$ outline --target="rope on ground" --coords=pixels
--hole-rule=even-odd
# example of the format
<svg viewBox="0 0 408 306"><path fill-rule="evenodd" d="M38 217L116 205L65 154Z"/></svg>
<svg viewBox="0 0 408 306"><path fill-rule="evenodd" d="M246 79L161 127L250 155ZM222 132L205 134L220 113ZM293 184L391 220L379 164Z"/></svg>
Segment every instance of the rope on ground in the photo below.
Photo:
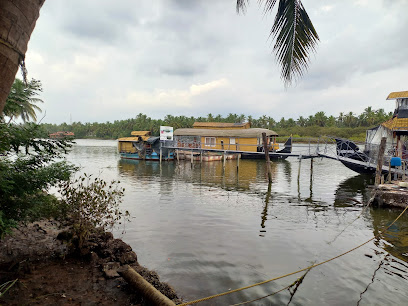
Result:
<svg viewBox="0 0 408 306"><path fill-rule="evenodd" d="M373 236L372 238L361 244L347 251L327 260L310 266L297 271L292 272L284 275L267 280L257 283L225 292L217 294L203 298L192 301L179 304L179 306L183 306L196 304L205 301L237 292L241 291L257 286L261 285L280 279L311 269L329 262L348 254L370 242L379 236L381 232L378 232L378 234ZM384 231L387 231L405 212L408 208L408 205L402 212Z"/></svg>

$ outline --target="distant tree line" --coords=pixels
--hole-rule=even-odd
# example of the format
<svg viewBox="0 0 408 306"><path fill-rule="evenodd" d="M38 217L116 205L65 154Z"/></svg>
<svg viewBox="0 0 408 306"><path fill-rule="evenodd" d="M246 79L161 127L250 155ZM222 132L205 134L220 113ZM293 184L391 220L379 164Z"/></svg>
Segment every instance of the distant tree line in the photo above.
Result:
<svg viewBox="0 0 408 306"><path fill-rule="evenodd" d="M352 112L344 113L340 113L338 117L328 116L321 111L307 117L300 116L297 120L291 118L287 119L283 117L278 121L271 117L264 115L256 119L251 116L239 115L231 113L225 117L218 115L209 114L205 117L194 117L166 115L163 119L153 119L144 114L140 113L134 118L103 123L88 123L74 122L71 124L64 123L59 125L53 124L41 124L48 133L53 133L59 131L70 131L75 133L75 138L89 138L112 139L129 136L131 131L140 130L146 130L151 131L153 135L159 135L159 130L161 125L171 126L175 129L180 128L191 128L196 121L205 122L228 122L232 123L243 122L250 122L252 128L263 128L275 130L279 135L286 136L292 134L296 136L307 137L305 136L317 137L321 135L330 135L347 138L359 138L363 137L366 129L378 125L392 117L392 112L386 113L384 109L374 110L369 106L359 115Z"/></svg>

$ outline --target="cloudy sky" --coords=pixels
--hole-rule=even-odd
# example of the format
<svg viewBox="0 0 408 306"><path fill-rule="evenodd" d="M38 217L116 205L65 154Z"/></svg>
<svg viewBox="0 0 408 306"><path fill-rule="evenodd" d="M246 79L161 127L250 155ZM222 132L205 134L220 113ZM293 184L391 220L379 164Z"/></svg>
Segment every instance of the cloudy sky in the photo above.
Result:
<svg viewBox="0 0 408 306"><path fill-rule="evenodd" d="M131 118L141 112L155 119L162 118L167 114L193 116L205 116L209 113L226 115L232 113L258 116L267 115L276 119L311 115L319 111L336 116L341 112L361 113L366 107L383 108L387 111L393 110L394 104L385 100L389 92L408 90L408 61L406 57L408 48L408 20L407 16L408 0L306 0L302 1L320 37L316 53L312 55L308 73L294 85L286 89L280 77L280 69L272 53L272 42L268 37L275 13L265 15L256 0L252 0L245 15L236 15L235 0L47 0L44 5L29 44L26 62L30 77L41 80L44 88L42 109L47 112L43 122L58 123L73 121L90 122L103 122Z"/></svg>

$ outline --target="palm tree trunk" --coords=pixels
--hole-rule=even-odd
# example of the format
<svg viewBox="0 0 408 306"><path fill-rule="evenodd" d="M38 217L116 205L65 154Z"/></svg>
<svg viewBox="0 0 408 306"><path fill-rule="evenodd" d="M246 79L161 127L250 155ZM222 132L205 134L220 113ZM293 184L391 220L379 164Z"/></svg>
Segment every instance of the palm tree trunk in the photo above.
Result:
<svg viewBox="0 0 408 306"><path fill-rule="evenodd" d="M0 0L0 113L2 113L8 95L16 75L20 63L24 58L26 52L29 39L34 28L39 15L40 10L45 0Z"/></svg>

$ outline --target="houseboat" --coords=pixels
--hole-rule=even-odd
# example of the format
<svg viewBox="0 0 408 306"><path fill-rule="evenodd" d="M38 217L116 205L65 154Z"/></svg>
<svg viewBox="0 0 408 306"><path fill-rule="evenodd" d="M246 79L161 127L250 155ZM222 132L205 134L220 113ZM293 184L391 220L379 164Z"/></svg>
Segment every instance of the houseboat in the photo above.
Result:
<svg viewBox="0 0 408 306"><path fill-rule="evenodd" d="M384 122L378 126L366 131L366 140L362 151L358 145L351 141L346 139L335 138L337 147L336 151L338 158L345 166L354 171L360 173L374 174L376 170L376 166L379 146L382 138L386 137L386 142L385 157L387 166L392 157L398 157L403 161L408 161L408 152L406 148L408 144L408 91L401 92L393 92L388 95L387 100L396 100L396 104L393 116L390 120ZM383 170L383 172L388 172L388 170Z"/></svg>
<svg viewBox="0 0 408 306"><path fill-rule="evenodd" d="M49 138L56 139L70 138L74 138L75 136L73 132L63 131L59 131L54 133L49 134Z"/></svg>
<svg viewBox="0 0 408 306"><path fill-rule="evenodd" d="M284 158L288 157L284 153L291 153L291 141L287 142L283 150L279 150L279 145L276 141L277 133L271 130L259 128L250 128L250 123L229 123L207 122L195 122L192 128L185 128L177 129L174 133L175 145L179 148L188 148L199 149L216 152L228 151L229 154L240 153L242 158L265 158L263 146L262 133L266 134L268 147L271 154L270 157L273 158L279 157Z"/></svg>
<svg viewBox="0 0 408 306"><path fill-rule="evenodd" d="M118 139L118 149L121 159L138 160L144 160L159 161L161 153L161 160L174 160L174 156L173 152L168 149L161 147L160 138L152 136L150 131L131 131L131 137L124 137Z"/></svg>

